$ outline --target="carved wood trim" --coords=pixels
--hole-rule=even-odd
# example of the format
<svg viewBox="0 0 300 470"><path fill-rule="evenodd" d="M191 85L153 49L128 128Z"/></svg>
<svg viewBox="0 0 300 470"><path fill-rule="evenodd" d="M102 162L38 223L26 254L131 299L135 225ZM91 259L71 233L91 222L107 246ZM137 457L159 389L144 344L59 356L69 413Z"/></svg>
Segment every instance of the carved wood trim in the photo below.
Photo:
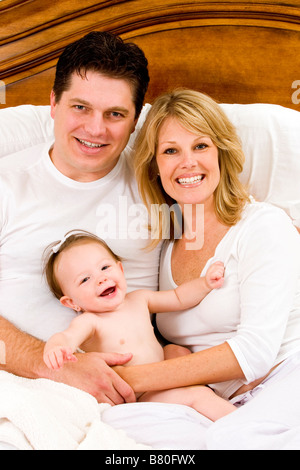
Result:
<svg viewBox="0 0 300 470"><path fill-rule="evenodd" d="M218 40L222 37L231 39L224 33L234 27L236 32L240 31L243 42L247 40L246 28L250 38L260 34L261 46L257 43L256 47L262 47L264 36L269 42L278 40L278 47L284 48L283 44L300 51L300 2L296 0L289 0L288 4L277 1L271 3L260 0L254 2L238 1L215 2L179 0L85 0L83 9L80 3L72 0L52 0L48 2L41 0L4 0L0 5L1 24L0 39L1 56L0 67L0 80L5 82L9 99L7 105L21 104L22 100L36 104L45 104L48 100L48 92L52 84L55 65L58 57L66 45L93 30L109 30L121 35L126 40L133 40L139 44L150 57L151 78L155 75L155 79L150 82L150 98L161 90L159 80L163 72L159 60L152 54L150 41L156 42L163 41L168 48L172 37L178 41L181 32L186 41L192 40L200 34L203 39L203 27L211 37L211 41ZM284 77L285 87L290 87L293 80L299 79L295 72L300 68L299 51L293 62L289 67L289 75ZM269 97L265 78L260 95L258 90L250 96L259 101L274 102L274 98ZM223 89L233 87L228 99L233 99L233 89L242 85L234 82L228 84L225 79ZM278 90L278 104L290 105L290 96L282 100ZM216 73L213 54L209 60L212 73ZM195 74L190 70L190 84L194 85ZM265 66L261 52L258 66ZM168 66L175 61L170 57L165 57ZM246 98L237 91L236 100ZM272 93L274 97L277 85L274 80ZM215 88L208 85L207 92L214 92ZM199 60L199 52L194 50L194 54ZM254 76L253 87L258 85ZM217 80L214 86L221 87ZM270 50L277 52L274 45ZM289 89L283 92L288 95ZM211 47L208 43L204 41L205 45ZM249 74L249 82L253 78ZM154 48L158 52L157 44Z"/></svg>
<svg viewBox="0 0 300 470"><path fill-rule="evenodd" d="M1 52L0 74L1 80L37 67L40 71L50 67L44 66L57 58L66 45L92 30L110 30L122 35L126 38L131 38L161 30L213 25L241 25L270 27L291 30L300 30L300 8L293 6L284 6L280 4L269 4L237 2L206 3L200 2L191 4L187 1L180 2L156 0L150 2L113 0L105 1L85 0L83 9L75 6L73 1L52 0L51 5L39 0L25 0L21 2L14 0L6 0L0 4L1 24L1 36L0 40ZM18 75L15 79L22 78Z"/></svg>

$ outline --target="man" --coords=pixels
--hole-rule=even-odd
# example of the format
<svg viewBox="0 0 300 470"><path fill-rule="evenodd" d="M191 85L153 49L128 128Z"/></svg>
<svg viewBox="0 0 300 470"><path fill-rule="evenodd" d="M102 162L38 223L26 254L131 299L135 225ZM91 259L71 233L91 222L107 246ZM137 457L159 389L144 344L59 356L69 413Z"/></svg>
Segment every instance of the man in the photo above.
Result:
<svg viewBox="0 0 300 470"><path fill-rule="evenodd" d="M0 163L0 244L0 343L5 345L5 358L0 366L3 370L28 378L44 377L80 388L94 395L98 401L113 404L135 401L134 391L109 366L125 364L132 355L89 353L78 353L78 363L66 365L61 372L52 372L43 364L42 355L45 340L53 333L66 327L73 316L49 292L42 276L42 264L43 252L50 243L61 239L70 230L78 229L92 232L103 238L122 259L130 289L143 288L157 289L159 250L150 253L143 249L147 243L143 236L138 237L138 228L146 224L144 213L138 211L140 202L136 185L130 167L130 147L125 148L138 120L149 81L146 57L135 44L127 44L110 33L93 32L67 47L58 61L54 85L51 95L51 115L54 120L55 140L52 146L43 144L24 151L15 156L2 159Z"/></svg>

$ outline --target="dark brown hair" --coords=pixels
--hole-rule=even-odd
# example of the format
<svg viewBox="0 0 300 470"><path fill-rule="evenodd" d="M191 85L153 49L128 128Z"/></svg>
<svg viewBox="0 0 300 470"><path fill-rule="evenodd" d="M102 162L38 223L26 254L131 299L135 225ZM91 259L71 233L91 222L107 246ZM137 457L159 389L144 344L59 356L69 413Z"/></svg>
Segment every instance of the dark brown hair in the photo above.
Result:
<svg viewBox="0 0 300 470"><path fill-rule="evenodd" d="M136 111L135 118L138 118L142 108L145 95L149 83L148 62L143 52L138 46L133 43L126 43L119 37L111 33L95 31L72 43L65 48L58 61L56 68L56 74L53 88L56 102L59 102L64 91L67 91L70 87L72 75L76 73L84 78L88 71L94 71L109 77L122 79L127 81L131 87Z"/></svg>

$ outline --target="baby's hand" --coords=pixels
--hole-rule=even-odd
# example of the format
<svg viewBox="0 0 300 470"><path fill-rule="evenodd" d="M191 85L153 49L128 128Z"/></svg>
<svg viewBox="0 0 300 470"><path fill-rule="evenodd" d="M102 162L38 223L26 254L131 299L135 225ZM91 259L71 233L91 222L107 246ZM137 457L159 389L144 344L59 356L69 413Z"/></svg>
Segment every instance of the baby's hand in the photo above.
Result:
<svg viewBox="0 0 300 470"><path fill-rule="evenodd" d="M71 348L57 346L45 352L43 357L44 361L48 368L55 370L62 368L64 363L67 362L76 362L77 360L76 356L73 353Z"/></svg>
<svg viewBox="0 0 300 470"><path fill-rule="evenodd" d="M222 286L224 282L224 276L225 270L223 262L214 262L208 269L206 273L205 279L207 284L209 288L214 289L222 287Z"/></svg>

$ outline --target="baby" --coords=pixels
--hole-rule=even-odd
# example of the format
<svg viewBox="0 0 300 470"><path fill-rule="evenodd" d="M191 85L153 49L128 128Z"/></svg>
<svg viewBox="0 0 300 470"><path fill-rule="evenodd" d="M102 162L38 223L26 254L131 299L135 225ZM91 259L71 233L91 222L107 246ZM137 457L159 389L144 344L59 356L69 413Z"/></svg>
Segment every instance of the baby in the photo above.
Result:
<svg viewBox="0 0 300 470"><path fill-rule="evenodd" d="M121 261L100 238L86 232L69 233L64 241L52 246L45 265L45 272L50 289L63 305L81 313L71 323L65 331L55 334L47 341L44 351L44 361L50 369L60 369L65 361L77 361L75 353L79 348L86 352L107 352L132 353L133 357L126 365L130 365L157 362L165 359L164 349L156 339L150 317L150 313L163 312L188 309L199 303L212 289L221 287L224 280L224 263L218 262L211 265L204 277L200 277L169 291L160 291L138 290L127 293L127 286ZM136 398L140 401L154 401L176 403L190 406L213 421L233 411L235 407L215 394L209 387L197 385L193 386L155 392L146 392ZM184 353L190 353L183 347Z"/></svg>

